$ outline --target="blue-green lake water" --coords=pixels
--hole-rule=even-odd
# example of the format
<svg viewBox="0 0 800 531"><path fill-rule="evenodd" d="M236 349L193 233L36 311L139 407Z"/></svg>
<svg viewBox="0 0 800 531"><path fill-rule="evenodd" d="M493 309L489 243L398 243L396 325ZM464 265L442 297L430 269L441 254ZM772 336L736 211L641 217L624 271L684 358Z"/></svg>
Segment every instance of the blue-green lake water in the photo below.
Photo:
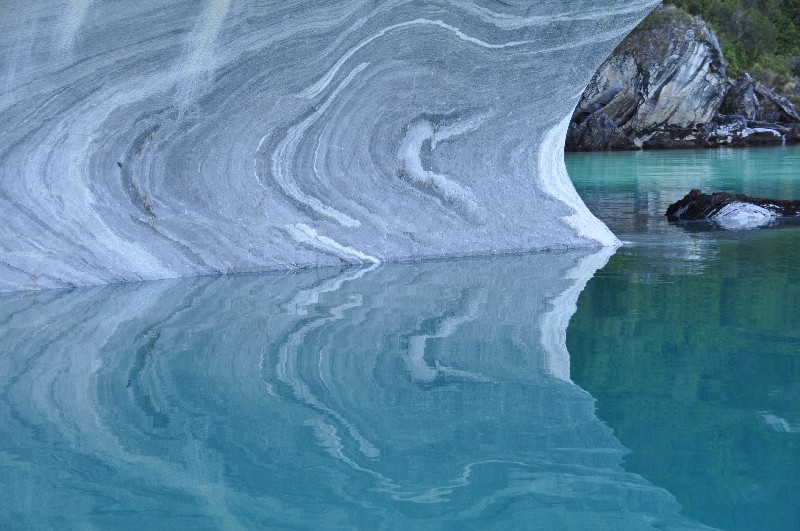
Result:
<svg viewBox="0 0 800 531"><path fill-rule="evenodd" d="M627 244L618 250L580 251L255 275L242 275L0 295L0 529L397 529L795 529L800 527L800 289L796 273L800 254L800 228L795 224L737 233L666 223L665 207L694 187L800 199L800 150L786 149L569 155L567 167L586 202Z"/></svg>
<svg viewBox="0 0 800 531"><path fill-rule="evenodd" d="M800 299L800 227L790 222L778 227L740 232L710 231L703 223L681 227L668 223L663 215L668 205L696 186L706 191L726 191L771 198L800 198L800 148L578 155L568 156L569 169L589 207L605 220L620 238L629 241L587 285L569 327L568 347L572 357L572 379L597 399L597 414L631 453L624 458L624 467L673 493L686 514L707 525L728 529L800 529Z"/></svg>

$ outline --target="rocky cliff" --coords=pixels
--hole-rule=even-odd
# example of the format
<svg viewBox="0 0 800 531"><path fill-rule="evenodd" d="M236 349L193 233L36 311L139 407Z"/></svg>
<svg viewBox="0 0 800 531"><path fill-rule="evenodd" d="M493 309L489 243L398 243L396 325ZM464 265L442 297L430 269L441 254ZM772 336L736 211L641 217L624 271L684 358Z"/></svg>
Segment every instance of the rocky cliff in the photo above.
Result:
<svg viewBox="0 0 800 531"><path fill-rule="evenodd" d="M710 147L721 145L748 145L800 141L800 114L791 102L747 75L735 82L726 76L726 62L716 38L703 21L673 7L661 7L649 16L615 51L598 70L582 96L569 127L566 149L576 151L660 148Z"/></svg>

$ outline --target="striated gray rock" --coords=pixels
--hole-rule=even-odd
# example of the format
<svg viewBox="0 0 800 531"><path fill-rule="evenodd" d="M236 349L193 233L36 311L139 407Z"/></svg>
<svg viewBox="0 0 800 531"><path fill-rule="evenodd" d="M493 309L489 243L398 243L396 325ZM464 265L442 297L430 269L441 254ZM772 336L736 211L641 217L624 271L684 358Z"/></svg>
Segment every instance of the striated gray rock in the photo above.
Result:
<svg viewBox="0 0 800 531"><path fill-rule="evenodd" d="M794 105L785 98L752 78L749 74L745 74L732 86L727 95L720 110L721 114L735 115L740 116L751 122L759 121L767 123L800 123L800 113Z"/></svg>
<svg viewBox="0 0 800 531"><path fill-rule="evenodd" d="M589 212L570 183L563 160L564 141L572 111L596 67L656 4L657 0L475 2L471 0L343 0L338 2L226 0L143 0L132 2L81 0L6 1L0 16L0 292L219 273L610 245L619 241Z"/></svg>
<svg viewBox="0 0 800 531"><path fill-rule="evenodd" d="M633 34L624 41L601 67L584 93L573 117L567 144L567 150L584 151L611 149L629 149L630 143L643 148L679 148L762 145L798 141L793 124L800 124L800 113L790 101L746 74L735 83L726 77L725 61L716 38L703 21L671 6L657 9ZM617 128L596 126L607 122L599 116L608 117ZM620 136L620 132L627 136L628 144ZM584 134L591 129L592 135Z"/></svg>
<svg viewBox="0 0 800 531"><path fill-rule="evenodd" d="M762 84L754 82L754 91L760 97L761 115L756 117L765 121L772 121L782 123L800 123L800 113L796 107L788 100ZM766 115L765 112L769 112L770 106L774 109L775 115Z"/></svg>
<svg viewBox="0 0 800 531"><path fill-rule="evenodd" d="M691 18L672 6L657 9L645 23L623 42L609 59L602 65L584 93L572 119L578 126L595 113L607 115L638 147L664 147L665 139L684 139L694 142L701 126L708 123L715 117L728 89L724 59L717 39L699 18ZM569 148L578 149L573 143Z"/></svg>

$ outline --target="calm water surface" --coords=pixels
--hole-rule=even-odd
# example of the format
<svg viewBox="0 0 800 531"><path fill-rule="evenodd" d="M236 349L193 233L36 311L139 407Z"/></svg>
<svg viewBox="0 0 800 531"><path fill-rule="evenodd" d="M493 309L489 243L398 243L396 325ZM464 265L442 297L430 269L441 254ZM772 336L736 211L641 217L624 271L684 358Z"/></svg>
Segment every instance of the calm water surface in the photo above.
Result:
<svg viewBox="0 0 800 531"><path fill-rule="evenodd" d="M0 295L0 529L452 528L511 529L794 529L800 522L800 287L795 274L800 256L800 229L795 225L738 233L669 225L663 215L666 206L693 187L800 198L800 150L777 150L570 155L567 166L587 203L628 245L617 251L585 251L349 269L181 280L64 291Z"/></svg>
<svg viewBox="0 0 800 531"><path fill-rule="evenodd" d="M590 208L606 221L621 239L629 241L587 285L569 327L568 344L572 359L572 379L597 398L597 414L631 452L624 460L624 469L639 474L674 494L686 514L708 525L728 529L800 529L800 384L800 229L795 223L745 232L710 231L703 223L677 227L662 216L668 205L695 187L773 198L800 198L800 148L578 155L568 156L569 171Z"/></svg>

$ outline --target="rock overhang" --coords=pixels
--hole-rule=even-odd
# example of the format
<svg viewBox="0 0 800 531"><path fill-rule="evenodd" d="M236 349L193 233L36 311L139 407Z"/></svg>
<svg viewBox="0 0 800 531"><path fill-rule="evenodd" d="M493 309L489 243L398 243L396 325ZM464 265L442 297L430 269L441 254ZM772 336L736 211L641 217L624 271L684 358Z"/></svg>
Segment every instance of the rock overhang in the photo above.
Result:
<svg viewBox="0 0 800 531"><path fill-rule="evenodd" d="M150 0L128 5L76 0L13 4L0 15L4 56L0 81L6 89L0 99L0 219L6 229L0 239L0 291L10 291L232 272L617 244L608 229L588 212L569 181L561 154L569 116L597 65L658 2L519 2L487 5L478 2L414 1L268 4L227 0L202 2Z"/></svg>

